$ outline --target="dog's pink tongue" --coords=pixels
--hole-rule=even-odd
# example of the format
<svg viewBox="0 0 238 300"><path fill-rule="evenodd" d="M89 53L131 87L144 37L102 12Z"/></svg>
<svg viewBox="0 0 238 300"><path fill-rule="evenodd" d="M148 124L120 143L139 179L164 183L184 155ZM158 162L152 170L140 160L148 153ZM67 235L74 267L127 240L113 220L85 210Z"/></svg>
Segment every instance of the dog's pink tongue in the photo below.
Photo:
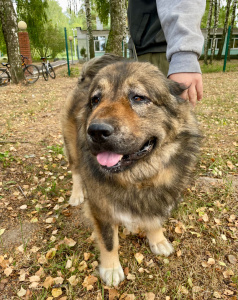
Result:
<svg viewBox="0 0 238 300"><path fill-rule="evenodd" d="M104 166L111 167L117 164L120 160L122 156L122 155L116 153L110 152L102 152L97 155L97 159L98 163Z"/></svg>

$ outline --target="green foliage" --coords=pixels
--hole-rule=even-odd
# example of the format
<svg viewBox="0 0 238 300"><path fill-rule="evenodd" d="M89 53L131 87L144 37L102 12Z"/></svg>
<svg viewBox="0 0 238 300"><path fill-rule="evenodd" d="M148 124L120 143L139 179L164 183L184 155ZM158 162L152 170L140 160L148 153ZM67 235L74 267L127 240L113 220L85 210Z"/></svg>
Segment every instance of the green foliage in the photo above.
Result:
<svg viewBox="0 0 238 300"><path fill-rule="evenodd" d="M102 24L106 25L108 24L110 9L110 1L108 0L94 0L96 8L96 10L98 14L98 16Z"/></svg>
<svg viewBox="0 0 238 300"><path fill-rule="evenodd" d="M2 30L1 21L0 24L0 51L4 53L6 53L7 52L6 47L6 46Z"/></svg>
<svg viewBox="0 0 238 300"><path fill-rule="evenodd" d="M80 50L80 55L84 58L88 57L87 56L86 52L86 48L84 47L83 46Z"/></svg>

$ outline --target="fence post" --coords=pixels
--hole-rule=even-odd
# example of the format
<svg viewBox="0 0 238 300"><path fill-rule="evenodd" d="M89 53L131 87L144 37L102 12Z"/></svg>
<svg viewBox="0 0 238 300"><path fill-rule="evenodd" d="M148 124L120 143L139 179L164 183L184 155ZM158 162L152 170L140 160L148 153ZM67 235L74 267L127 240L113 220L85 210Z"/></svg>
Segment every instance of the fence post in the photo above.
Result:
<svg viewBox="0 0 238 300"><path fill-rule="evenodd" d="M66 52L67 58L68 72L68 76L70 76L70 72L69 59L68 51L67 36L67 30L65 26L64 28L65 34L65 38Z"/></svg>
<svg viewBox="0 0 238 300"><path fill-rule="evenodd" d="M225 72L227 59L229 47L229 43L230 37L231 26L229 26L227 36L226 46L225 55L224 59L223 72Z"/></svg>

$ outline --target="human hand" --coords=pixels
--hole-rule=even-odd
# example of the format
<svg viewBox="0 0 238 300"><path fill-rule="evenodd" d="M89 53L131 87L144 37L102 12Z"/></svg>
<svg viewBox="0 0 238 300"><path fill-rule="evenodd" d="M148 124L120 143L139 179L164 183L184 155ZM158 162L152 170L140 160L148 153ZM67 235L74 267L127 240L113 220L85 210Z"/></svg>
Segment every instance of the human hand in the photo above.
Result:
<svg viewBox="0 0 238 300"><path fill-rule="evenodd" d="M203 90L202 75L199 73L173 73L175 74L171 74L168 78L179 83L181 83L188 87L182 94L181 97L185 99L190 101L195 108L196 102L201 100L203 96Z"/></svg>

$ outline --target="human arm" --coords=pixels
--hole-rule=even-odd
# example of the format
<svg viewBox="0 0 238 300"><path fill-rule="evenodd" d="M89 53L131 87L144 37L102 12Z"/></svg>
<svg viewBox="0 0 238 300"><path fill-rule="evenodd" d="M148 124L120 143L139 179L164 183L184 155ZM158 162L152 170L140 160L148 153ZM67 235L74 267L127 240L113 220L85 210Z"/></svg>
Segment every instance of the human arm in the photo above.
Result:
<svg viewBox="0 0 238 300"><path fill-rule="evenodd" d="M169 0L156 0L159 18L164 32L167 43L167 50L166 54L167 58L170 63L168 75L169 78L189 86L187 94L186 91L183 96L188 98L195 105L196 101L195 98L201 101L202 95L202 82L201 71L198 59L201 54L204 40L200 28L201 19L205 9L206 0L179 0L175 1Z"/></svg>

